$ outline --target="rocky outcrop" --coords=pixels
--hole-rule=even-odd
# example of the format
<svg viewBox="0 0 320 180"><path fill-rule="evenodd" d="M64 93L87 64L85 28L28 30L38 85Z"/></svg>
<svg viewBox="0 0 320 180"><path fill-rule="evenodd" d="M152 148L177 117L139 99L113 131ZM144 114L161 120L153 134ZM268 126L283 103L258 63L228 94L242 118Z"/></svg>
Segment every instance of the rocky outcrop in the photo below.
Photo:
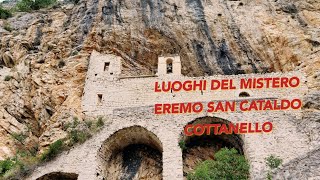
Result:
<svg viewBox="0 0 320 180"><path fill-rule="evenodd" d="M0 70L1 74L0 107L10 118L6 120L0 116L1 122L0 129L2 138L7 140L6 145L0 145L7 150L0 151L0 159L14 153L15 142L9 134L16 133L26 133L29 137L39 139L40 149L67 134L62 130L62 125L76 117L84 119L80 104L89 55L93 49L103 53L110 53L120 56L124 59L124 70L136 71L138 69L149 74L153 72L156 67L157 57L164 54L180 54L182 63L182 74L189 76L197 76L217 74L261 73L279 71L301 70L307 74L310 91L305 100L305 113L301 123L307 127L302 130L310 135L310 144L319 144L319 122L318 118L319 108L317 101L319 94L320 38L320 3L316 0L305 1L301 0L293 1L286 0L270 1L237 1L187 0L183 1L171 0L154 1L150 0L133 1L113 0L104 1L94 0L80 1L76 4L61 3L52 9L45 9L30 13L18 13L13 17L6 20L0 20L0 66L4 68ZM5 81L6 75L13 77ZM10 26L11 32L6 30ZM9 68L10 72L3 70Z"/></svg>

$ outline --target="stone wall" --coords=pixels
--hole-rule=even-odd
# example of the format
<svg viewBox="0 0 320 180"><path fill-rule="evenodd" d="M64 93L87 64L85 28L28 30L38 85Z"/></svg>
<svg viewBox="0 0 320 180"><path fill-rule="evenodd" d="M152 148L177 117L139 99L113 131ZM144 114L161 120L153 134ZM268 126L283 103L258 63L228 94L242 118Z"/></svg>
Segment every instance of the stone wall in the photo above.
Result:
<svg viewBox="0 0 320 180"><path fill-rule="evenodd" d="M276 179L295 179L296 177L300 177L300 179L308 179L313 180L320 179L320 161L319 163L320 157L320 147L318 147L313 150L302 156L298 157L287 163L274 172L275 175L273 177Z"/></svg>
<svg viewBox="0 0 320 180"><path fill-rule="evenodd" d="M301 72L278 73L258 74L254 74L232 75L228 76L224 75L217 76L195 77L189 77L173 74L167 74L154 77L122 77L117 73L110 75L109 72L103 72L102 68L105 60L108 59L113 64L117 64L116 68L111 71L120 72L119 59L120 58L99 55L96 51L91 56L82 103L83 112L88 115L102 115L111 114L115 108L135 107L153 105L159 103L172 103L195 102L200 102L214 100L240 100L239 94L244 91L249 93L251 98L259 98L263 99L272 98L288 99L299 98L301 99L308 89L305 83L306 79ZM293 77L296 76L302 79L299 87L293 88L275 88L277 89L268 88L253 90L242 90L238 89L234 90L219 90L209 91L210 87L208 86L206 91L186 91L167 93L155 93L154 90L155 82L169 81L204 80L208 82L212 80L232 79L236 87L239 87L240 79L245 78L274 77ZM113 58L117 59L113 62Z"/></svg>
<svg viewBox="0 0 320 180"><path fill-rule="evenodd" d="M121 77L121 59L114 56L102 56L95 52L91 56L82 103L83 110L86 115L93 117L102 116L106 119L104 128L88 141L61 155L53 161L38 168L34 172L28 179L35 179L51 172L66 172L78 174L80 180L95 179L102 179L101 174L107 164L102 161L112 147L121 147L120 143L109 137L120 131L124 136L123 143L127 144L144 141L152 136L155 143L162 152L163 170L163 180L183 179L183 165L182 152L178 144L185 125L199 118L206 117L215 117L223 119L227 122L235 123L242 122L260 123L268 121L272 122L274 127L272 133L266 134L244 134L240 136L244 144L242 148L245 156L248 160L250 165L250 179L265 179L267 170L264 159L272 154L282 158L286 164L297 157L302 156L310 150L308 137L302 130L297 127L301 120L302 116L301 110L275 111L228 112L210 113L203 112L199 113L154 115L154 104L161 103L209 102L214 101L265 99L290 99L297 98L301 99L308 89L305 84L306 79L302 73L298 72L262 74L251 74L232 76L187 77L180 75L167 74L151 77ZM236 86L241 78L274 77L292 77L297 75L301 80L301 86L294 88L262 89L258 90L245 90L251 97L238 97L242 90L200 91L158 93L154 93L154 83L164 81L206 80L219 79L232 79ZM143 128L143 132L150 132L150 137L135 133L135 137L124 138L126 129L137 126ZM104 71L104 65L106 61L110 62L108 72ZM132 135L132 132L128 130L128 136Z"/></svg>
<svg viewBox="0 0 320 180"><path fill-rule="evenodd" d="M108 142L108 138L116 132L127 127L140 126L156 135L162 144L163 154L163 180L183 179L182 160L182 152L178 144L184 126L188 123L200 117L212 116L212 114L200 113L201 114L159 115L155 115L151 113L153 106L147 107L143 107L120 109L114 110L113 115L105 116L106 120L104 129L85 143L76 147L68 152L66 152L53 161L36 169L32 175L27 179L35 179L51 172L66 172L79 174L79 180L94 179L98 179L97 174L100 170L105 168L99 159L100 149ZM266 173L265 158L272 154L280 157L286 163L298 156L302 156L309 151L308 141L308 137L296 129L296 124L299 120L299 113L275 111L274 112L226 113L215 114L214 117L218 117L234 123L246 121L249 122L258 122L271 121L275 127L272 133L268 134L246 134L241 136L244 142L243 148L245 156L249 160L251 179L265 179Z"/></svg>

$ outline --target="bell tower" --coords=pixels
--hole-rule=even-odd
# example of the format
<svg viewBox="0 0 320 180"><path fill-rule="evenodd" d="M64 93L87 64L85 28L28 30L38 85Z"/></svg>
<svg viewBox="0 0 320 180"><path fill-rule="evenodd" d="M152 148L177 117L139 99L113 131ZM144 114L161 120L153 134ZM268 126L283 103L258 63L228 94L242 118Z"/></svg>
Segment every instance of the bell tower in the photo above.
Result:
<svg viewBox="0 0 320 180"><path fill-rule="evenodd" d="M180 56L174 55L172 56L160 56L158 59L158 71L157 75L181 75L181 65Z"/></svg>

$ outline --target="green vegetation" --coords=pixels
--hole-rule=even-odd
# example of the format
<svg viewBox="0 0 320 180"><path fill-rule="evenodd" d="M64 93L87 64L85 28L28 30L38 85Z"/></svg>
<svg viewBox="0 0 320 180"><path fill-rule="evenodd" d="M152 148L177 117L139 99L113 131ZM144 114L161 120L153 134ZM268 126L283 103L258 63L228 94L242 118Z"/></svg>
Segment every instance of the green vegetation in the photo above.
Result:
<svg viewBox="0 0 320 180"><path fill-rule="evenodd" d="M69 1L75 4L76 4L81 0L71 0Z"/></svg>
<svg viewBox="0 0 320 180"><path fill-rule="evenodd" d="M273 155L271 155L264 160L266 160L266 164L269 168L267 175L267 179L270 180L272 180L272 175L271 171L274 169L278 168L282 163L282 159L279 158Z"/></svg>
<svg viewBox="0 0 320 180"><path fill-rule="evenodd" d="M79 143L79 144L84 143L87 139L91 138L93 134L100 130L104 125L104 122L102 117L99 117L94 124L92 120L85 120L82 122L79 121L77 117L74 117L72 122L69 122L63 125L63 130L68 132L68 135L66 141L69 147Z"/></svg>
<svg viewBox="0 0 320 180"><path fill-rule="evenodd" d="M96 125L98 128L104 126L104 122L102 118L103 117L99 117L97 122Z"/></svg>
<svg viewBox="0 0 320 180"><path fill-rule="evenodd" d="M86 120L84 121L86 125L89 129L92 128L93 122L89 120Z"/></svg>
<svg viewBox="0 0 320 180"><path fill-rule="evenodd" d="M78 117L73 117L73 122L71 127L74 128L76 128L80 123Z"/></svg>
<svg viewBox="0 0 320 180"><path fill-rule="evenodd" d="M41 160L43 161L47 161L52 159L58 155L63 149L64 145L62 140L58 140L54 142L54 143L50 145L48 150L44 152L41 156Z"/></svg>
<svg viewBox="0 0 320 180"><path fill-rule="evenodd" d="M18 141L23 144L23 143L27 136L21 133L15 133L11 134L12 137Z"/></svg>
<svg viewBox="0 0 320 180"><path fill-rule="evenodd" d="M54 0L22 0L17 3L17 9L20 11L25 12L29 12L33 10L38 10L42 8L46 8L50 6L55 4L58 1Z"/></svg>
<svg viewBox="0 0 320 180"><path fill-rule="evenodd" d="M26 150L22 150L24 151L18 151L16 155L12 158L9 158L0 162L0 179L22 179L23 176L35 167L34 165L38 163L39 159L38 161L37 157L31 155L31 153Z"/></svg>
<svg viewBox="0 0 320 180"><path fill-rule="evenodd" d="M282 159L279 158L273 155L271 155L267 158L266 159L266 164L269 168L274 169L279 167L282 162Z"/></svg>
<svg viewBox="0 0 320 180"><path fill-rule="evenodd" d="M11 26L8 22L5 22L3 26L4 29L10 32L13 30Z"/></svg>
<svg viewBox="0 0 320 180"><path fill-rule="evenodd" d="M10 81L13 77L8 75L6 77L5 75L4 81Z"/></svg>
<svg viewBox="0 0 320 180"><path fill-rule="evenodd" d="M14 160L10 159L5 159L7 160L0 161L0 176L1 176L3 175L14 167L16 163Z"/></svg>
<svg viewBox="0 0 320 180"><path fill-rule="evenodd" d="M14 158L5 160L0 162L0 179L22 179L35 168L40 164L51 160L55 158L59 154L64 151L69 149L75 145L83 143L95 133L99 131L104 125L104 121L102 117L100 117L94 121L90 120L84 120L82 123L77 117L73 117L73 121L67 123L63 125L63 129L69 133L66 138L58 140L51 144L48 149L41 154L38 154L39 150L39 145L37 144L32 147L26 148L25 146L20 150L17 153ZM26 137L25 135L16 133L17 134L11 134L13 138L22 143L23 143Z"/></svg>
<svg viewBox="0 0 320 180"><path fill-rule="evenodd" d="M12 78L12 76L7 75L6 77L5 75L4 81L10 81Z"/></svg>
<svg viewBox="0 0 320 180"><path fill-rule="evenodd" d="M70 128L74 129L75 128L80 124L80 123L77 117L73 117L73 122L69 122L63 125L63 130L66 131Z"/></svg>
<svg viewBox="0 0 320 180"><path fill-rule="evenodd" d="M91 135L90 133L86 131L73 130L69 133L69 137L71 145L78 143L83 143L88 139L92 136Z"/></svg>
<svg viewBox="0 0 320 180"><path fill-rule="evenodd" d="M79 134L75 132L78 126L85 127L87 127L87 129L83 129L84 133L91 134L97 132L100 128L104 126L104 121L102 117L100 117L96 120L95 124L93 120L85 120L82 122L79 121L77 117L74 117L72 122L65 123L63 126L63 130L65 131L72 132L75 134ZM70 136L68 137L72 137L74 136ZM88 132L85 132L86 131Z"/></svg>
<svg viewBox="0 0 320 180"><path fill-rule="evenodd" d="M214 156L216 160L207 160L199 164L196 168L194 172L188 174L187 179L190 180L202 180L206 179L215 180L222 180L220 179L229 180L245 180L249 178L249 167L248 163L243 155L238 154L237 150L233 148L231 149L226 148L222 148L221 150L217 152Z"/></svg>
<svg viewBox="0 0 320 180"><path fill-rule="evenodd" d="M6 18L12 17L12 13L8 10L3 8L3 7L0 6L0 19L8 19Z"/></svg>
<svg viewBox="0 0 320 180"><path fill-rule="evenodd" d="M65 61L61 60L60 60L58 64L59 69L60 68L63 68L66 64L65 65Z"/></svg>
<svg viewBox="0 0 320 180"><path fill-rule="evenodd" d="M76 50L72 52L71 55L71 56L75 56L79 54L80 53Z"/></svg>
<svg viewBox="0 0 320 180"><path fill-rule="evenodd" d="M180 150L185 150L186 148L186 144L184 140L180 140L179 143L179 147L182 149Z"/></svg>

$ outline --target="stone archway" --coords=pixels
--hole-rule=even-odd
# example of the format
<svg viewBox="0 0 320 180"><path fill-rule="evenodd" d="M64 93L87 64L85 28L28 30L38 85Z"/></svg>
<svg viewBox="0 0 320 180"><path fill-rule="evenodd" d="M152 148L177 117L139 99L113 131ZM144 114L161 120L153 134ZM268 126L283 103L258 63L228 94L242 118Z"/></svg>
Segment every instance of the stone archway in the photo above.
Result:
<svg viewBox="0 0 320 180"><path fill-rule="evenodd" d="M214 159L214 154L219 150L224 147L233 148L237 149L240 154L243 154L243 141L239 135L235 134L227 134L215 135L212 133L209 135L204 134L201 136L187 136L182 132L180 137L179 144L184 147L183 150L183 173L184 177L195 168L197 164L205 160L210 159ZM187 124L225 124L227 125L232 122L219 118L215 117L203 117L193 120Z"/></svg>
<svg viewBox="0 0 320 180"><path fill-rule="evenodd" d="M162 153L163 151L162 144L155 134L140 126L134 126L122 129L116 132L106 140L103 143L99 150L98 155L99 167L97 174L98 177L102 179L124 179L128 180L133 179L162 179Z"/></svg>
<svg viewBox="0 0 320 180"><path fill-rule="evenodd" d="M49 173L42 176L36 179L37 180L77 180L78 178L78 174L73 173L57 172L51 172L53 173Z"/></svg>

